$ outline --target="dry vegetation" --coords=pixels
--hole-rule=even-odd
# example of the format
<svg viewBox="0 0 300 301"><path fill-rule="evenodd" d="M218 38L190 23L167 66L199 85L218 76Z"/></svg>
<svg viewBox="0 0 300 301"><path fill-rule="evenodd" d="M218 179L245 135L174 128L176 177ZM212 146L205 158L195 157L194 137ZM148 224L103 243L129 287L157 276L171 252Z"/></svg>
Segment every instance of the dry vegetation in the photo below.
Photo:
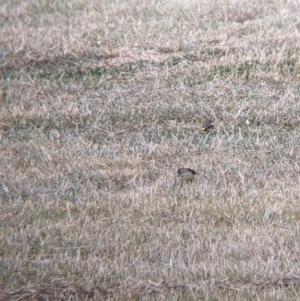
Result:
<svg viewBox="0 0 300 301"><path fill-rule="evenodd" d="M1 66L0 125L0 300L124 300L296 300L300 290L300 158L299 154L300 106L300 6L298 0L250 1L221 0L181 1L78 1L14 0L0 5ZM192 184L179 187L175 171L182 166L194 168L201 174ZM201 123L208 116L215 120L215 129L207 133L201 131Z"/></svg>

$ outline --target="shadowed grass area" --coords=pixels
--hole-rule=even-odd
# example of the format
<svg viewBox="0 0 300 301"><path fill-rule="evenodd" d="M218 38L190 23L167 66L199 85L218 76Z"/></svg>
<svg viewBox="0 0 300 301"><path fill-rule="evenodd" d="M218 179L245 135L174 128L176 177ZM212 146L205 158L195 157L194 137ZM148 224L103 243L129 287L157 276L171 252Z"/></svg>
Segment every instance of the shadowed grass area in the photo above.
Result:
<svg viewBox="0 0 300 301"><path fill-rule="evenodd" d="M34 299L39 300L200 300L296 300L299 288L299 154L300 104L299 75L299 39L300 9L297 1L250 2L218 1L129 1L125 2L113 1L59 1L53 3L42 1L11 1L1 7L0 21L2 45L0 96L0 268L0 300ZM190 184L179 186L176 170L180 167L191 167L201 174ZM214 121L214 129L203 133L202 124L208 117Z"/></svg>

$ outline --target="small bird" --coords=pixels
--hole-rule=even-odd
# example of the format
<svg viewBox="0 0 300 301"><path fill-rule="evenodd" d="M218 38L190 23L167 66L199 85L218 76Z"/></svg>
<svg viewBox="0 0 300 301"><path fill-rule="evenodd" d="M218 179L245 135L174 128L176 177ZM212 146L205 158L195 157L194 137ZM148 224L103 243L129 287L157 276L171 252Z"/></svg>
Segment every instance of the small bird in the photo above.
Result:
<svg viewBox="0 0 300 301"><path fill-rule="evenodd" d="M186 182L192 182L194 179L195 175L199 175L200 174L190 168L179 168L177 172L179 179Z"/></svg>
<svg viewBox="0 0 300 301"><path fill-rule="evenodd" d="M202 130L205 131L209 131L209 130L214 128L214 124L213 120L209 119L207 119L203 122L202 126Z"/></svg>

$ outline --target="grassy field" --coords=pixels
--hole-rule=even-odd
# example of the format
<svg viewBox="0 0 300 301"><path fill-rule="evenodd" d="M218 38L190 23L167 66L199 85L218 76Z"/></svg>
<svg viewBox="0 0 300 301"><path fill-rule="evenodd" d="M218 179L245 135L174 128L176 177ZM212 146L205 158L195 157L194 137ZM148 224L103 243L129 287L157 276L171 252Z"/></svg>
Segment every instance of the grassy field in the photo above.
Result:
<svg viewBox="0 0 300 301"><path fill-rule="evenodd" d="M298 0L248 1L221 0L159 1L82 1L15 0L0 4L0 77L0 300L167 300L297 300L300 292L300 52L300 5ZM179 186L176 169L183 166L193 168L200 173L193 183ZM207 117L215 120L215 129L203 133L201 124Z"/></svg>

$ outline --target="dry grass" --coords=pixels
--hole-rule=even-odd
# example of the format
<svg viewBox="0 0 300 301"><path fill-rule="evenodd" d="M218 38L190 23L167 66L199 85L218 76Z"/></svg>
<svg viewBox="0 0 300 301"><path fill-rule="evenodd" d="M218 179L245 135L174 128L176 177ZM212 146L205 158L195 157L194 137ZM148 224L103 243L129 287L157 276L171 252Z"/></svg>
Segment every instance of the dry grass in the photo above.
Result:
<svg viewBox="0 0 300 301"><path fill-rule="evenodd" d="M300 9L298 1L183 1L87 1L27 1L1 3L0 20L1 25L0 162L0 292L0 300L104 300L296 300L300 288L300 226L300 163L299 159L300 99ZM192 167L201 174L191 185L179 186L175 179L178 166ZM201 132L202 121L208 117L215 119L215 129L209 132Z"/></svg>

